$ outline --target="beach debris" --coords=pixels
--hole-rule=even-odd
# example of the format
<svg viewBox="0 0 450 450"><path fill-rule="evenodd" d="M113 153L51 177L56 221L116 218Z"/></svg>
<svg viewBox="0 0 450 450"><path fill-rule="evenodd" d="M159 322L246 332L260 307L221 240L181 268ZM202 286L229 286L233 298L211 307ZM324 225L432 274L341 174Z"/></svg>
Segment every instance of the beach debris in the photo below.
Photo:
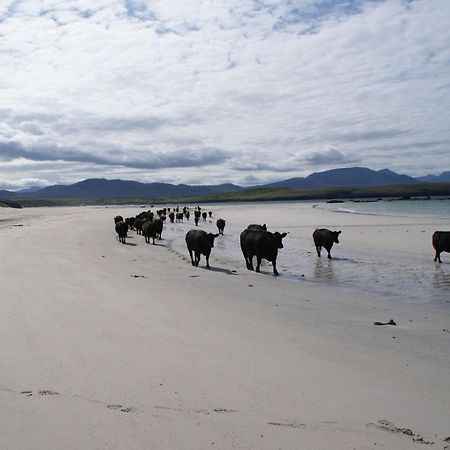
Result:
<svg viewBox="0 0 450 450"><path fill-rule="evenodd" d="M22 224L15 224L12 226L17 227L21 227L24 225Z"/></svg>
<svg viewBox="0 0 450 450"><path fill-rule="evenodd" d="M391 325L395 326L397 325L395 321L392 319L388 320L390 321L376 321L375 320L374 325L382 326L387 325Z"/></svg>
<svg viewBox="0 0 450 450"><path fill-rule="evenodd" d="M135 278L147 278L147 276L134 274L135 275L130 275L130 277Z"/></svg>
<svg viewBox="0 0 450 450"><path fill-rule="evenodd" d="M190 275L191 278L195 278L199 277L199 275Z"/></svg>
<svg viewBox="0 0 450 450"><path fill-rule="evenodd" d="M123 405L117 404L110 404L106 406L109 409L118 410L125 413L131 413L136 412L136 409L132 407L124 407Z"/></svg>
<svg viewBox="0 0 450 450"><path fill-rule="evenodd" d="M216 408L215 407L214 412L219 413L230 413L235 412L234 410L230 410L222 408Z"/></svg>
<svg viewBox="0 0 450 450"><path fill-rule="evenodd" d="M450 330L446 329L444 329L441 331L448 333L450 333Z"/></svg>
<svg viewBox="0 0 450 450"><path fill-rule="evenodd" d="M442 440L445 442L450 442L450 436L449 436L445 438Z"/></svg>
<svg viewBox="0 0 450 450"><path fill-rule="evenodd" d="M28 397L32 396L32 391L21 391L20 394L26 395Z"/></svg>
<svg viewBox="0 0 450 450"><path fill-rule="evenodd" d="M386 419L382 419L375 423L370 423L366 424L366 427L373 427L377 428L397 434L401 434L405 435L409 437L415 442L427 445L434 445L434 441L426 441L423 436L408 428L403 428L395 426L396 425Z"/></svg>

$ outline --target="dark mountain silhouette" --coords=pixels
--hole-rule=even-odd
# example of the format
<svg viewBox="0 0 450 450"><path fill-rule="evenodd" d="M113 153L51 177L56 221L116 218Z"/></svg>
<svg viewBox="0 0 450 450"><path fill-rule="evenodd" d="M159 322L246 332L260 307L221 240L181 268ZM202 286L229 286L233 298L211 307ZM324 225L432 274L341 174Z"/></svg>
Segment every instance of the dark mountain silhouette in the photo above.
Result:
<svg viewBox="0 0 450 450"><path fill-rule="evenodd" d="M447 172L444 172L439 175L429 175L416 178L420 181L432 183L449 183L450 181L450 171L445 171Z"/></svg>
<svg viewBox="0 0 450 450"><path fill-rule="evenodd" d="M270 188L271 189L283 188L308 190L335 187L362 187L396 185L403 185L426 182L441 183L450 182L450 172L445 172L438 176L429 176L416 179L405 175L401 175L387 169L377 171L362 167L355 167L351 168L343 168L314 173L304 178L299 177L268 184L243 188L233 184L209 185L204 186L183 184L177 185L166 183L143 183L134 181L97 179L89 179L69 185L55 185L36 190L24 190L16 192L0 191L0 199L28 199L51 200L84 199L88 200L139 199L152 200L201 196L210 196L215 194L230 193L245 190Z"/></svg>
<svg viewBox="0 0 450 450"><path fill-rule="evenodd" d="M58 199L77 198L81 199L132 198L164 198L201 195L207 195L225 192L233 192L242 188L231 184L226 184L211 186L174 185L166 183L144 183L133 181L98 179L89 179L70 185L56 185L43 188L38 191L26 193L15 193L14 197Z"/></svg>
<svg viewBox="0 0 450 450"><path fill-rule="evenodd" d="M361 167L355 167L351 168L346 168L334 169L322 172L313 173L305 178L293 178L279 182L264 185L263 187L301 189L310 189L326 187L353 186L375 186L401 184L417 183L419 181L406 175L400 175L388 169L385 169L377 171Z"/></svg>

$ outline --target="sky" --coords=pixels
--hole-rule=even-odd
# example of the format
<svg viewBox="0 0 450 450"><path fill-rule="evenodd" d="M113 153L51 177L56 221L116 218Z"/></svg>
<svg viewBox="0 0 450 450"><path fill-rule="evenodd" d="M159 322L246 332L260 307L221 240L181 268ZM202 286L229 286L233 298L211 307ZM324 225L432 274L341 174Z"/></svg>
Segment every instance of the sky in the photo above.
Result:
<svg viewBox="0 0 450 450"><path fill-rule="evenodd" d="M236 183L242 185L261 184L339 167L365 166L374 169L389 168L397 172L415 176L440 173L450 169L450 0L20 0L0 0L0 188L15 190L34 185L68 184L88 178L128 179L137 181L200 184Z"/></svg>

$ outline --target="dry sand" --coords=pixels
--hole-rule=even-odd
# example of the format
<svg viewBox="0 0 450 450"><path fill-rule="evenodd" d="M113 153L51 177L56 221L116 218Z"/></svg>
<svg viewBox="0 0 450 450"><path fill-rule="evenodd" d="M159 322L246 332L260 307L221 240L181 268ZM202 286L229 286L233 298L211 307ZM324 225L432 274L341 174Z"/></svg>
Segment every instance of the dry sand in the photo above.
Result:
<svg viewBox="0 0 450 450"><path fill-rule="evenodd" d="M450 314L445 305L395 302L367 290L350 289L319 281L315 283L270 275L270 266L264 265L262 275L247 271L243 261L220 257L220 242L212 252L210 270L192 267L179 242L191 224L168 225L158 246L146 245L142 237L130 232L129 246L117 243L112 220L116 214L135 215L139 208L81 208L0 209L0 318L1 322L0 387L0 448L5 449L341 449L408 449L434 442L433 448L444 449L450 442ZM238 235L228 235L249 222L285 226L294 243L303 239L311 253L310 231L317 226L343 227L346 237L336 253L363 247L366 252L393 249L412 258L421 258L434 267L429 240L432 229L445 228L443 221L433 220L341 215L304 206L302 214L295 216L285 204L233 208L229 206L214 207L215 216L227 218L226 239L238 241ZM398 326L373 326L374 321L394 318ZM411 233L426 233L427 240L405 238L406 228ZM444 268L448 273L450 255L443 253ZM213 231L213 222L200 225Z"/></svg>

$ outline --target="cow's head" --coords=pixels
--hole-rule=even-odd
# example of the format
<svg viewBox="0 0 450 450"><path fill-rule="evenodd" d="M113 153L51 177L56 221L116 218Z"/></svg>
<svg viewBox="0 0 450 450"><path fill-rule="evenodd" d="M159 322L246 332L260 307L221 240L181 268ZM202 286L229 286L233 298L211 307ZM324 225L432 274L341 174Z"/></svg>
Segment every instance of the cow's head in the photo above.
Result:
<svg viewBox="0 0 450 450"><path fill-rule="evenodd" d="M214 247L214 239L220 235L218 234L208 233L207 236L209 246L212 248Z"/></svg>
<svg viewBox="0 0 450 450"><path fill-rule="evenodd" d="M283 247L282 239L288 234L284 232L285 233L274 232L273 234L272 232L272 237L277 247L277 248L282 249Z"/></svg>
<svg viewBox="0 0 450 450"><path fill-rule="evenodd" d="M341 232L342 231L336 231L334 232L333 233L333 238L335 243L339 243L339 242L338 238Z"/></svg>

